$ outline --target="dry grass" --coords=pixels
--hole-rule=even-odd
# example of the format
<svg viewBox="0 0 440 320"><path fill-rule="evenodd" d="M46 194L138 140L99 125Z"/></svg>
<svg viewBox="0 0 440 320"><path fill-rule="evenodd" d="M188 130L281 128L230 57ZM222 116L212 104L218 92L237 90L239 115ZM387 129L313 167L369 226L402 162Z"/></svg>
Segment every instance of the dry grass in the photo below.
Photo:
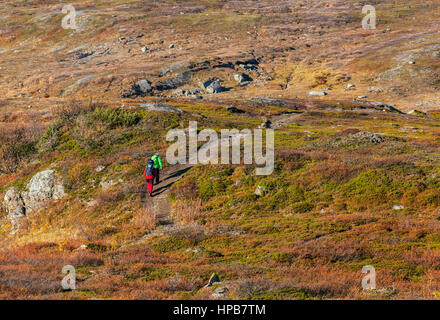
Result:
<svg viewBox="0 0 440 320"><path fill-rule="evenodd" d="M195 222L199 219L203 217L204 215L202 211L202 199L197 199L195 200L182 200L176 201L173 205L173 209L172 213L175 218L179 221L184 224L189 224Z"/></svg>
<svg viewBox="0 0 440 320"><path fill-rule="evenodd" d="M158 222L158 216L157 211L150 206L146 206L136 211L133 215L133 224L137 227L142 229L146 231L150 231L152 230L157 226Z"/></svg>

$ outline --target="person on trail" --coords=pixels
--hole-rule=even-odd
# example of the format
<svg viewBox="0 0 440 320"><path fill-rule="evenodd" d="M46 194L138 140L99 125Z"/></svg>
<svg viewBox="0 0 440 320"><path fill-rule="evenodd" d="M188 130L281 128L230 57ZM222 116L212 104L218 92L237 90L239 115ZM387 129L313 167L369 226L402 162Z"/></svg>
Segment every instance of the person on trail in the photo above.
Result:
<svg viewBox="0 0 440 320"><path fill-rule="evenodd" d="M151 159L149 159L145 168L143 175L145 178L147 182L148 192L149 190L149 196L152 197L154 181L154 161Z"/></svg>
<svg viewBox="0 0 440 320"><path fill-rule="evenodd" d="M160 182L159 175L159 168L162 169L162 162L159 153L155 153L152 157L151 160L153 160L154 164L154 174L156 181L155 183L157 184Z"/></svg>

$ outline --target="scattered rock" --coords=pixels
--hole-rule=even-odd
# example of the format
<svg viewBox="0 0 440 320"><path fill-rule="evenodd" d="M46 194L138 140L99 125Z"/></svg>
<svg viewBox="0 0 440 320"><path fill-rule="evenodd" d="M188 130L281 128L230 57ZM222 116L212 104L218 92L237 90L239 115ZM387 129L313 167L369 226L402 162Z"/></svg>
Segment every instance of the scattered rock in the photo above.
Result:
<svg viewBox="0 0 440 320"><path fill-rule="evenodd" d="M52 170L45 170L34 175L30 181L27 186L28 192L23 192L22 194L26 207L26 213L30 212L37 209L41 207L42 203L48 200L54 199L56 200L61 198L65 196L64 187L62 184L55 184L55 172Z"/></svg>
<svg viewBox="0 0 440 320"><path fill-rule="evenodd" d="M263 196L266 190L266 188L262 186L257 186L256 191L255 189L254 194L259 196Z"/></svg>
<svg viewBox="0 0 440 320"><path fill-rule="evenodd" d="M96 52L93 50L91 50L89 51L76 53L75 56L76 59L79 60L83 59L90 56L94 54Z"/></svg>
<svg viewBox="0 0 440 320"><path fill-rule="evenodd" d="M246 84L252 81L252 77L251 79L247 74L235 74L234 76L234 80L238 82L240 84Z"/></svg>
<svg viewBox="0 0 440 320"><path fill-rule="evenodd" d="M272 122L269 120L267 120L261 124L259 128L266 129L267 129L271 128Z"/></svg>
<svg viewBox="0 0 440 320"><path fill-rule="evenodd" d="M189 71L184 71L186 72L179 73L175 76L165 80L165 85L160 86L157 86L157 89L160 90L166 89L166 90L170 89L174 89L178 87L182 86L188 83L191 78L193 72Z"/></svg>
<svg viewBox="0 0 440 320"><path fill-rule="evenodd" d="M426 116L426 113L423 112L418 110L412 110L410 111L406 114L421 116Z"/></svg>
<svg viewBox="0 0 440 320"><path fill-rule="evenodd" d="M100 186L104 189L106 189L113 186L119 184L117 183L121 183L124 181L120 178L116 180L111 179L109 180L104 180L100 182Z"/></svg>
<svg viewBox="0 0 440 320"><path fill-rule="evenodd" d="M323 91L310 91L308 94L312 96L326 96L327 94L327 92Z"/></svg>
<svg viewBox="0 0 440 320"><path fill-rule="evenodd" d="M394 205L393 208L393 210L400 210L404 209L404 206L400 205Z"/></svg>
<svg viewBox="0 0 440 320"><path fill-rule="evenodd" d="M201 248L197 247L195 248L189 248L184 252L190 253L188 252L195 253L201 253L203 250Z"/></svg>
<svg viewBox="0 0 440 320"><path fill-rule="evenodd" d="M285 104L282 100L278 99L271 98L267 97L257 97L255 98L251 98L250 100L258 105L263 106L276 106L280 107L285 106Z"/></svg>
<svg viewBox="0 0 440 320"><path fill-rule="evenodd" d="M151 82L145 79L144 79L135 83L129 88L123 89L121 93L121 97L125 98L129 98L139 96L144 96L152 91L152 89Z"/></svg>
<svg viewBox="0 0 440 320"><path fill-rule="evenodd" d="M347 89L355 89L356 86L353 84L347 84Z"/></svg>
<svg viewBox="0 0 440 320"><path fill-rule="evenodd" d="M176 107L171 106L165 103L159 103L154 103L142 104L139 106L149 111L169 112L173 113L182 114L182 110Z"/></svg>
<svg viewBox="0 0 440 320"><path fill-rule="evenodd" d="M352 138L357 139L364 140L368 140L370 143L377 144L384 142L385 140L382 135L376 133L372 133L367 131L359 131L359 132L352 135L351 136Z"/></svg>
<svg viewBox="0 0 440 320"><path fill-rule="evenodd" d="M210 278L207 285L204 287L209 287L213 285L215 283L221 282L220 281L220 280L219 276L215 273L213 273Z"/></svg>
<svg viewBox="0 0 440 320"><path fill-rule="evenodd" d="M169 47L170 49L175 48L175 45L174 44L170 44Z"/></svg>
<svg viewBox="0 0 440 320"><path fill-rule="evenodd" d="M239 67L244 69L245 70L257 70L258 68L259 63L257 60L253 59L246 61L237 61L236 63Z"/></svg>
<svg viewBox="0 0 440 320"><path fill-rule="evenodd" d="M239 109L234 106L228 106L226 107L227 111L228 111L232 113L242 113L245 112Z"/></svg>
<svg viewBox="0 0 440 320"><path fill-rule="evenodd" d="M16 188L10 188L6 193L4 199L4 207L7 213L7 216L11 223L13 227L12 233L15 233L19 226L19 220L24 217L26 212L25 209L25 205L20 193L18 192Z"/></svg>
<svg viewBox="0 0 440 320"><path fill-rule="evenodd" d="M226 297L226 296L228 292L229 291L227 287L221 286L216 288L215 288L212 293L212 297L215 299L220 299Z"/></svg>
<svg viewBox="0 0 440 320"><path fill-rule="evenodd" d="M141 48L141 51L144 53L148 52L149 49L145 46Z"/></svg>
<svg viewBox="0 0 440 320"><path fill-rule="evenodd" d="M14 230L13 233L19 228L19 220L24 217L29 213L40 208L44 202L52 199L56 200L61 198L66 195L63 184L58 181L55 176L55 172L52 170L47 170L40 172L33 176L27 186L25 191L20 192L15 188L11 188L6 192L3 203Z"/></svg>
<svg viewBox="0 0 440 320"><path fill-rule="evenodd" d="M176 96L180 96L187 95L187 92L189 91L181 89L177 89L173 91L172 94Z"/></svg>
<svg viewBox="0 0 440 320"><path fill-rule="evenodd" d="M355 99L353 99L353 101L364 105L367 105L382 109L382 111L392 112L402 114L402 112L396 108L395 109L394 105L390 105L379 102L369 101L363 101Z"/></svg>
<svg viewBox="0 0 440 320"><path fill-rule="evenodd" d="M151 92L152 88L151 86L151 82L145 79L139 81L134 84L134 88L135 92L139 95L144 95L150 92Z"/></svg>
<svg viewBox="0 0 440 320"><path fill-rule="evenodd" d="M324 141L318 141L317 145L327 146L333 148L338 148L348 146L354 147L355 146L362 146L381 143L385 142L385 138L379 134L361 130L357 129L347 129L342 132L338 133L331 137L331 139Z"/></svg>
<svg viewBox="0 0 440 320"><path fill-rule="evenodd" d="M177 96L181 96L194 97L201 98L200 94L203 92L201 90L197 88L192 88L194 89L186 89L188 90L181 89L177 89L172 92L173 95Z"/></svg>
<svg viewBox="0 0 440 320"><path fill-rule="evenodd" d="M398 131L402 132L412 131L415 132L422 132L423 130L417 127L406 126L404 127Z"/></svg>
<svg viewBox="0 0 440 320"><path fill-rule="evenodd" d="M409 61L409 64L413 65L417 63L414 61Z"/></svg>
<svg viewBox="0 0 440 320"><path fill-rule="evenodd" d="M215 80L211 79L202 83L202 87L206 92L211 94L215 93L219 93L223 91L224 91L224 89L221 85L219 80Z"/></svg>
<svg viewBox="0 0 440 320"><path fill-rule="evenodd" d="M99 165L101 166L99 166L95 168L95 172L99 172L98 173L102 171L107 167L105 166Z"/></svg>
<svg viewBox="0 0 440 320"><path fill-rule="evenodd" d="M161 70L161 75L163 76L167 74L167 73L171 73L176 71L185 69L190 67L190 63L186 61L184 62L180 62L171 64L170 66L166 67Z"/></svg>
<svg viewBox="0 0 440 320"><path fill-rule="evenodd" d="M364 95L362 96L358 96L358 99L365 99L368 97Z"/></svg>

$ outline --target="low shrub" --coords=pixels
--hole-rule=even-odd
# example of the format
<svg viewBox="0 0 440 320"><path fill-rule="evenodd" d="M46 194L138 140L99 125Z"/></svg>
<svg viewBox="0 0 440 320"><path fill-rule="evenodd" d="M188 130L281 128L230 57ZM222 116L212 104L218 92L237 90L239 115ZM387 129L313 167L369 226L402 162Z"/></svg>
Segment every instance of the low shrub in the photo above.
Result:
<svg viewBox="0 0 440 320"><path fill-rule="evenodd" d="M92 112L88 114L89 118L94 121L100 121L105 123L111 128L115 128L121 126L125 127L129 127L134 125L138 123L141 119L141 117L138 113L125 110L121 109L114 109L104 108L98 107Z"/></svg>

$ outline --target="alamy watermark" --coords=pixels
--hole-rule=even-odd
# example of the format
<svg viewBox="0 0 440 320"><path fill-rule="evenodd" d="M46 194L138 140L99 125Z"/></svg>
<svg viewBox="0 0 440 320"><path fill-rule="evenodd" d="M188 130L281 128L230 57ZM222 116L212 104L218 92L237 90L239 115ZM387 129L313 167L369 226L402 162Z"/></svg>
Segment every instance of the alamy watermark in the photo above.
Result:
<svg viewBox="0 0 440 320"><path fill-rule="evenodd" d="M376 288L376 272L374 267L370 265L369 265L362 267L362 273L364 274L368 273L362 280L362 288L365 290L375 290Z"/></svg>
<svg viewBox="0 0 440 320"><path fill-rule="evenodd" d="M372 29L376 29L376 11L374 6L370 5L365 5L362 10L363 15L364 14L368 14L363 18L362 23L362 28L366 30Z"/></svg>
<svg viewBox="0 0 440 320"><path fill-rule="evenodd" d="M65 5L62 10L62 14L67 14L62 20L61 24L64 29L72 29L76 30L78 27L76 21L76 11L73 5ZM362 23L362 28L366 30L372 29L376 29L376 11L374 6L370 5L365 5L362 9L362 13L367 15L363 18Z"/></svg>
<svg viewBox="0 0 440 320"><path fill-rule="evenodd" d="M76 30L78 27L77 28L76 17L76 12L75 8L71 5L65 5L62 10L63 15L64 14L67 14L62 20L61 24L64 29L72 29Z"/></svg>
<svg viewBox="0 0 440 320"><path fill-rule="evenodd" d="M237 129L225 129L221 130L220 135L213 129L204 129L197 133L197 121L190 121L188 130L174 129L169 131L166 137L167 142L174 141L177 137L177 141L167 149L166 158L169 164L218 164L219 162L219 146L220 148L220 164L241 164L241 147L243 141L243 164L248 165L255 164L264 167L256 167L256 175L268 175L272 174L274 167L274 133L273 129L266 129L264 138L262 129L244 129L240 131ZM198 149L198 141L207 142ZM263 140L265 140L265 154L263 154ZM232 147L232 153L229 152ZM187 142L187 134L188 136L188 145Z"/></svg>
<svg viewBox="0 0 440 320"><path fill-rule="evenodd" d="M61 283L63 290L75 290L76 288L76 273L75 268L71 265L67 265L62 268L62 273L64 274L68 274L62 279Z"/></svg>

